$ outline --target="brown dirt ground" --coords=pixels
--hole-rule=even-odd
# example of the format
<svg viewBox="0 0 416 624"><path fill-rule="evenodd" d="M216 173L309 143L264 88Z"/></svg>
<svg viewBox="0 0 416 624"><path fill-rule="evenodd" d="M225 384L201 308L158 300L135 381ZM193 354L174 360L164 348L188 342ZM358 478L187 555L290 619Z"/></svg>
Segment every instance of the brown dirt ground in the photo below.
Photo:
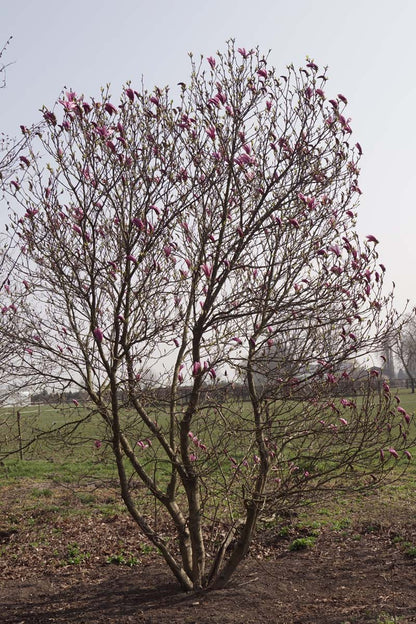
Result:
<svg viewBox="0 0 416 624"><path fill-rule="evenodd" d="M44 624L48 623L111 624L141 623L152 624L262 624L266 622L277 624L365 624L416 623L416 558L406 553L409 543L416 547L416 518L413 511L382 508L371 498L366 503L366 514L361 513L346 529L321 528L314 548L292 552L287 548L294 534L284 539L272 527L260 533L251 552L226 589L215 592L183 594L158 555L143 542L131 520L124 512L110 514L102 512L102 508L83 510L81 501L73 493L49 484L36 485L37 495L33 497L33 483L20 482L2 488L0 494L0 621L4 624ZM135 556L134 566L108 564L108 557L123 553L125 558ZM39 500L43 490L51 499ZM64 508L70 509L70 513L61 513Z"/></svg>

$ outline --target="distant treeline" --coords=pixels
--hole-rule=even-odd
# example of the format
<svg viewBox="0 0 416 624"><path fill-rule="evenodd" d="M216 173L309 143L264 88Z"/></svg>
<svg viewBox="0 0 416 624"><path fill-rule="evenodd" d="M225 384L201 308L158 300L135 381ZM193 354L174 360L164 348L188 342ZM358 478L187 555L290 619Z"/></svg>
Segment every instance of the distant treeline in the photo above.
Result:
<svg viewBox="0 0 416 624"><path fill-rule="evenodd" d="M383 384L386 380L381 374L377 376L371 375L368 371L364 371L355 378L342 378L333 383L322 383L322 379L315 378L305 379L294 378L277 383L273 386L260 388L264 395L270 399L305 399L309 397L324 396L350 396L359 395L367 391L370 387L374 390L383 390ZM212 383L202 386L200 393L200 399L202 403L223 403L230 400L247 401L251 398L247 384L229 383ZM90 401L88 394L84 391L70 391L62 393L44 391L31 396L31 404L47 404L58 405L64 403L71 403L75 401L81 404ZM137 396L146 403L161 402L168 404L171 399L171 387L157 387L149 386L137 389ZM177 388L176 396L179 403L186 403L192 394L193 386L181 385ZM391 388L407 386L405 379L393 379L387 380ZM127 392L119 391L119 399L125 406L129 406L129 398Z"/></svg>

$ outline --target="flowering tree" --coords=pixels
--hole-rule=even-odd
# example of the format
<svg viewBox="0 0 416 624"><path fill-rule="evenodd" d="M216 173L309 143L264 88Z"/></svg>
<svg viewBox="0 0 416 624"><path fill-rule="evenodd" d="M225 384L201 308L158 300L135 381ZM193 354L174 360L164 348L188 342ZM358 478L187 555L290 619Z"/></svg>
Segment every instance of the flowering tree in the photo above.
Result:
<svg viewBox="0 0 416 624"><path fill-rule="evenodd" d="M324 91L327 78L312 61L298 71L291 66L280 77L258 51L236 50L232 42L225 53L194 63L189 83L181 83L177 104L171 102L168 89L138 91L128 84L118 103L104 90L98 100L89 101L69 90L52 110L43 109L44 128L30 137L34 144L24 157L25 175L17 174L8 186L15 202L23 208L13 220L22 247L10 289L2 292L3 305L13 320L17 374L41 378L46 385L82 390L106 427L96 446L110 445L115 457L123 500L136 523L162 554L183 589L223 587L247 552L262 510L278 512L328 488L350 489L376 483L406 451L406 428L409 417L392 406L388 386L374 399L368 382L359 401L342 394L342 382L348 375L345 363L370 350L394 321L388 297L382 297L383 266L378 264L374 235L360 243L355 228L360 146L351 144L350 120L345 117L346 98L341 94L329 100ZM176 539L170 542L145 507L145 490L164 509Z"/></svg>
<svg viewBox="0 0 416 624"><path fill-rule="evenodd" d="M2 327L2 346L0 352L0 403L9 397L14 388L11 382L9 365L10 359L13 355L12 327L12 320L5 307L0 310L0 323ZM0 133L0 189L4 189L16 170L16 164L20 151L25 148L26 140L25 136L19 141L13 140L4 133ZM15 244L14 236L5 235L1 232L0 237L0 289L9 292L10 286L10 270L14 263L10 261L10 253ZM10 37L0 51L0 90L6 86L6 80L5 75L8 64L3 62L3 57L12 37ZM11 303L12 312L16 303ZM23 167L21 160L19 165Z"/></svg>

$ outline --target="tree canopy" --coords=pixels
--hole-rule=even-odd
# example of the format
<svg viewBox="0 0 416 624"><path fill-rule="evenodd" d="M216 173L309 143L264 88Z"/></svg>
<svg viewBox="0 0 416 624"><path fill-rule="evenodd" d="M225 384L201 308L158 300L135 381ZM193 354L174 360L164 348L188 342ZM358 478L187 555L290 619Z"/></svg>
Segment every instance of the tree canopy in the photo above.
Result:
<svg viewBox="0 0 416 624"><path fill-rule="evenodd" d="M356 230L360 145L354 142L344 94L327 98L327 73L310 60L299 71L290 65L281 76L258 50L237 49L232 41L224 53L192 62L192 71L173 102L169 89L139 90L128 83L117 102L105 88L98 99L89 100L71 90L64 93L53 110L44 108L42 128L21 130L31 144L8 188L16 212L12 220L20 248L10 285L2 293L4 315L13 325L13 373L66 391L76 389L88 394L90 409L100 413L107 431L102 438L114 451L123 498L137 524L159 549L184 589L224 585L245 554L262 509L283 509L329 487L351 488L376 482L407 447L404 417L392 404L388 386L374 399L370 382L359 400L342 395L342 385L358 355L369 352L394 323L390 297L382 294L384 266L378 262L377 240L371 233L361 242ZM178 539L172 547L148 517L132 485L131 472L166 511Z"/></svg>

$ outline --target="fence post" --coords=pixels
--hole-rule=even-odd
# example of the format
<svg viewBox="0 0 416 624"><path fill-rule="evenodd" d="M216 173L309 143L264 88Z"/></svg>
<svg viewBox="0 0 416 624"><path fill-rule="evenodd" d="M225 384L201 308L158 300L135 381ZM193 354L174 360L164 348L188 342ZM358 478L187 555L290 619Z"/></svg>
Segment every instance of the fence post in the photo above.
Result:
<svg viewBox="0 0 416 624"><path fill-rule="evenodd" d="M20 460L23 460L23 451L22 444L21 425L21 415L19 410L17 410L17 424L18 430L19 450L19 454Z"/></svg>

